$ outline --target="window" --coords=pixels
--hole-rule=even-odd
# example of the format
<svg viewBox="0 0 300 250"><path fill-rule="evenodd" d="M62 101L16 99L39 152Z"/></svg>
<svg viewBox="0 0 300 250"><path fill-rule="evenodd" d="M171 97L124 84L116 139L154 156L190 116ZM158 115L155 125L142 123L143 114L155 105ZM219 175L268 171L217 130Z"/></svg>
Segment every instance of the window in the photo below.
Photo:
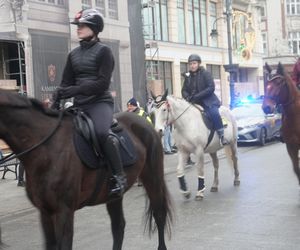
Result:
<svg viewBox="0 0 300 250"><path fill-rule="evenodd" d="M297 56L300 52L300 32L289 32L288 41L291 55L292 54L297 54Z"/></svg>
<svg viewBox="0 0 300 250"><path fill-rule="evenodd" d="M217 16L217 12L216 3L214 2L209 2L209 6L210 20L211 25L210 26L210 30L215 29L217 26L217 20L216 22ZM213 47L217 47L217 40L219 39L214 38L212 39L211 40L211 44L209 44Z"/></svg>
<svg viewBox="0 0 300 250"><path fill-rule="evenodd" d="M154 80L162 80L164 86L164 90L168 89L169 93L173 93L172 74L172 64L171 62L159 61L151 61L147 60L146 62L147 79Z"/></svg>
<svg viewBox="0 0 300 250"><path fill-rule="evenodd" d="M45 2L46 4L59 5L64 6L65 4L65 0L35 0L41 2Z"/></svg>
<svg viewBox="0 0 300 250"><path fill-rule="evenodd" d="M263 51L264 54L267 54L267 34L266 33L262 33L262 37Z"/></svg>
<svg viewBox="0 0 300 250"><path fill-rule="evenodd" d="M155 0L153 6L149 6L142 9L143 18L144 34L145 39L157 40L168 41L168 22L167 15L168 17L167 6L167 0ZM147 5L148 0L143 0L143 5Z"/></svg>
<svg viewBox="0 0 300 250"><path fill-rule="evenodd" d="M178 30L177 28L178 34L178 42L181 43L185 43L186 41L185 32L186 34L185 27L185 15L184 4L184 0L177 0L177 4L178 22Z"/></svg>
<svg viewBox="0 0 300 250"><path fill-rule="evenodd" d="M189 71L188 68L188 63L185 63L181 62L180 65L181 82L181 86L183 86L183 84L185 77L184 75Z"/></svg>
<svg viewBox="0 0 300 250"><path fill-rule="evenodd" d="M191 44L202 45L207 45L207 40L206 11L206 0L188 0L188 10L189 30L190 42Z"/></svg>
<svg viewBox="0 0 300 250"><path fill-rule="evenodd" d="M87 9L92 8L91 1L92 0L82 0L82 9Z"/></svg>
<svg viewBox="0 0 300 250"><path fill-rule="evenodd" d="M105 0L96 0L95 3L96 8L103 16L103 17L107 16L105 14Z"/></svg>
<svg viewBox="0 0 300 250"><path fill-rule="evenodd" d="M286 10L288 15L299 15L300 13L300 0L286 0Z"/></svg>
<svg viewBox="0 0 300 250"><path fill-rule="evenodd" d="M108 0L108 14L109 18L117 20L118 18L118 5L117 0Z"/></svg>
<svg viewBox="0 0 300 250"><path fill-rule="evenodd" d="M215 79L219 79L221 78L220 69L220 65L207 64L206 66L207 72L208 70L211 74L214 80Z"/></svg>

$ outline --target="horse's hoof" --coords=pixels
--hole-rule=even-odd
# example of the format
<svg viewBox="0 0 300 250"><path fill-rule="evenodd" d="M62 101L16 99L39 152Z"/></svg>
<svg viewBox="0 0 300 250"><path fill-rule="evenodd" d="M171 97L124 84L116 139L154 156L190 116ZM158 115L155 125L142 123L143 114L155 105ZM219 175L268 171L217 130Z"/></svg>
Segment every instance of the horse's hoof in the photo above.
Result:
<svg viewBox="0 0 300 250"><path fill-rule="evenodd" d="M218 187L211 187L210 192L218 192Z"/></svg>
<svg viewBox="0 0 300 250"><path fill-rule="evenodd" d="M189 199L191 195L191 192L189 191L185 191L181 190L181 192L183 195L185 199Z"/></svg>
<svg viewBox="0 0 300 250"><path fill-rule="evenodd" d="M235 180L234 182L234 186L239 186L240 184L240 180Z"/></svg>
<svg viewBox="0 0 300 250"><path fill-rule="evenodd" d="M203 200L203 195L196 195L195 198L196 201L200 201Z"/></svg>
<svg viewBox="0 0 300 250"><path fill-rule="evenodd" d="M204 190L205 189L198 191L195 197L195 200L200 201L198 200L202 200L204 196L204 191L203 193Z"/></svg>

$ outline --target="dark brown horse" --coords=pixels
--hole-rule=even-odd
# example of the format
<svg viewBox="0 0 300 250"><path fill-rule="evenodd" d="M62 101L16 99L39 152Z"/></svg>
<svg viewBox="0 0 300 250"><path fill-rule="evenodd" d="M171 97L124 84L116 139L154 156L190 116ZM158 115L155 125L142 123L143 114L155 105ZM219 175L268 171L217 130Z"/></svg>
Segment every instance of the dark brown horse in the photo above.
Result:
<svg viewBox="0 0 300 250"><path fill-rule="evenodd" d="M75 151L72 136L73 125L71 116L65 115L62 120L60 125L51 138L33 150L19 157L24 166L26 174L26 189L29 199L39 210L47 250L72 250L74 211L86 205L94 205L106 203L106 207L110 217L113 239L113 250L122 249L125 224L122 203L122 198L110 200L108 196L109 188L109 181L111 174L107 169L92 170L82 164ZM128 189L133 185L138 176L142 182L149 199L147 211L147 225L150 233L157 228L158 232L158 250L166 250L164 234L166 230L170 233L171 211L170 197L164 180L163 151L160 139L153 127L144 119L134 114L128 113L121 113L116 116L121 126L126 130L133 141L137 151L137 160L135 164L125 169L128 182ZM49 135L59 122L58 115L45 108L36 100L27 98L8 91L0 90L0 137L5 140L16 155L23 152L34 145L38 145L41 141ZM90 199L96 189L96 184L100 189L92 203ZM153 217L156 224L154 226ZM101 180L99 184L99 175Z"/></svg>
<svg viewBox="0 0 300 250"><path fill-rule="evenodd" d="M266 86L265 95L263 103L263 109L266 114L273 113L277 105L281 105L283 113L282 116L282 126L281 131L283 140L286 144L287 150L290 157L292 161L294 171L298 178L300 185L300 174L298 152L300 148L300 91L297 90L295 83L285 71L283 65L279 63L276 70L271 69L267 63L266 68L269 73L269 79Z"/></svg>

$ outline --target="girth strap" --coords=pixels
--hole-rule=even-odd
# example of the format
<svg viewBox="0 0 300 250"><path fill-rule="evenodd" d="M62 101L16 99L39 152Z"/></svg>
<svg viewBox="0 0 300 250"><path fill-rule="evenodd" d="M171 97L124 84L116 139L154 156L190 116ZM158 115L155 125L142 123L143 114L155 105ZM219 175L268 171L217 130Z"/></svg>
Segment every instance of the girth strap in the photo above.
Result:
<svg viewBox="0 0 300 250"><path fill-rule="evenodd" d="M212 140L213 136L215 132L215 130L210 130L210 132L207 143L204 149L205 150L208 146Z"/></svg>

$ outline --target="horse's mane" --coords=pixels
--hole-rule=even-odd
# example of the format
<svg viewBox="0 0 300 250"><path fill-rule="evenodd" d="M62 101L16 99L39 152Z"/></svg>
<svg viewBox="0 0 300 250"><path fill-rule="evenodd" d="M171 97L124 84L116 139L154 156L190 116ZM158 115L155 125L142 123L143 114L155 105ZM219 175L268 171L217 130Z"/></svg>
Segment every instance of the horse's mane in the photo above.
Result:
<svg viewBox="0 0 300 250"><path fill-rule="evenodd" d="M47 108L45 108L42 102L34 98L29 98L29 99L31 103L34 108L40 111L44 114L49 116L53 116L57 117L59 115L59 111L53 109Z"/></svg>
<svg viewBox="0 0 300 250"><path fill-rule="evenodd" d="M29 98L25 96L21 95L14 91L10 90L0 89L0 106L6 107L27 109L31 107L41 112L46 115L51 116L58 116L59 112L58 111L47 108L45 108L42 102L34 98Z"/></svg>

